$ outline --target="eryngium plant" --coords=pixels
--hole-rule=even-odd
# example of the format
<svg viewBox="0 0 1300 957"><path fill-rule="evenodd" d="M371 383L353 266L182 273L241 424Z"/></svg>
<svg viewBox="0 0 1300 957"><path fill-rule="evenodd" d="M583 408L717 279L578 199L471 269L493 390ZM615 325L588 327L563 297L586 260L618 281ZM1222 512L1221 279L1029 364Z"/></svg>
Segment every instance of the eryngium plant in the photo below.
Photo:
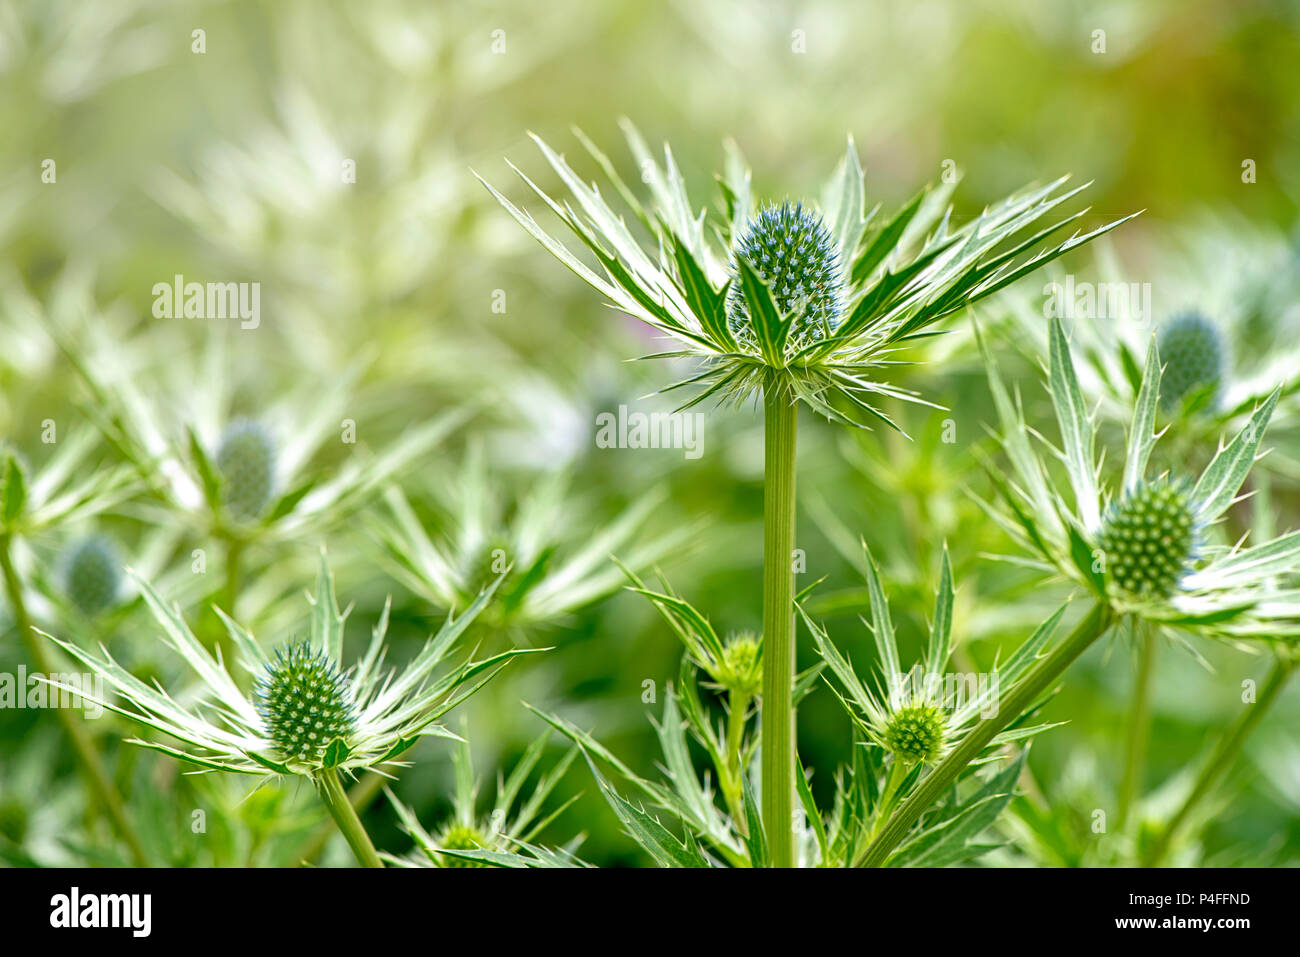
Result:
<svg viewBox="0 0 1300 957"><path fill-rule="evenodd" d="M1131 618L1209 636L1232 638L1277 638L1300 633L1300 598L1277 588L1277 577L1293 577L1300 559L1300 531L1250 546L1212 543L1208 533L1235 502L1257 454L1279 392L1276 388L1231 441L1222 445L1201 476L1147 476L1147 464L1157 437L1153 429L1163 381L1158 343L1151 342L1128 433L1124 466L1108 489L1094 453L1094 429L1080 389L1063 323L1051 319L1048 384L1061 437L1062 448L1049 450L1065 465L1069 492L1063 492L1033 446L1021 411L1003 384L991 356L986 356L992 392L1002 425L1001 440L1012 468L1012 480L1006 482L991 470L1007 511L997 513L1005 527L1046 567L1081 585L1112 619Z"/></svg>
<svg viewBox="0 0 1300 957"><path fill-rule="evenodd" d="M651 599L686 648L677 684L667 689L662 718L655 724L663 754L663 780L644 779L589 734L557 716L543 716L581 748L605 798L631 838L663 867L764 867L773 863L765 824L758 812L760 738L747 726L754 685L734 679L735 661L761 660L761 641L743 633L723 643L707 617L667 587L655 592L629 572L633 591ZM1029 673L1066 610L1058 609L996 670L996 680L960 685L943 680L952 649L953 589L951 569L944 552L928 645L919 665L904 673L883 588L870 554L865 562L882 683L874 687L858 677L847 657L835 648L822 626L803 614L823 661L798 677L795 700L806 695L826 667L844 691L837 694L855 726L849 760L834 772L834 797L828 809L819 808L808 783L812 772L801 768L795 783L804 822L794 849L797 866L846 867L863 864L873 839L891 819L900 802L917 788L932 765L963 745L980 717L1001 707L1003 689ZM1029 724L1034 701L1023 699L1017 712L998 734L982 743L980 761L966 763L955 788L927 808L922 828L887 857L889 865L953 865L977 858L992 847L974 840L996 819L1012 797L1025 757L1025 750L979 781L975 770L999 762L1004 749L1049 727ZM717 693L725 718L718 722L706 706L699 685ZM701 776L691 758L692 741L708 759L709 770ZM607 767L622 781L620 789L601 770Z"/></svg>
<svg viewBox="0 0 1300 957"><path fill-rule="evenodd" d="M574 854L583 839L580 835L561 848L546 848L535 843L536 837L576 799L576 795L548 813L543 813L546 800L567 773L579 749L569 747L559 761L541 773L530 791L524 787L539 764L551 733L549 729L532 741L508 775L498 777L495 794L488 813L479 812L479 785L475 777L468 740L462 738L453 753L455 785L450 818L433 835L422 826L414 812L388 790L388 796L404 828L416 844L416 851L404 858L387 857L392 863L405 866L452 868L508 867L512 868L588 867Z"/></svg>
<svg viewBox="0 0 1300 957"><path fill-rule="evenodd" d="M1069 634L999 701L999 714L981 721L955 750L938 764L874 839L863 859L867 865L882 865L916 820L1018 712L1049 688L1073 661L1115 624L1167 627L1206 637L1281 639L1300 635L1300 592L1278 589L1277 578L1293 575L1300 555L1300 533L1292 533L1254 546L1202 544L1209 529L1235 501L1255 458L1278 392L1274 391L1232 441L1222 446L1200 477L1191 485L1170 484L1169 477L1147 478L1147 465L1156 437L1154 427L1161 377L1157 343L1151 342L1129 431L1124 466L1113 492L1103 484L1094 452L1093 422L1086 409L1061 319L1051 319L1048 384L1063 445L1051 452L1066 467L1068 491L1063 492L1031 443L1032 433L1002 382L991 356L985 356L1013 479L1006 482L993 467L989 471L1010 514L992 513L1045 567L1083 586L1092 606Z"/></svg>
<svg viewBox="0 0 1300 957"><path fill-rule="evenodd" d="M1122 219L1058 241L1055 237L1085 215L1083 210L1026 236L1023 232L1085 187L1060 192L1064 179L1017 194L955 229L947 203L952 184L922 192L888 220L865 210L862 168L852 141L820 204L785 201L755 212L748 168L733 146L722 182L721 215L713 220L693 204L669 148L660 167L632 125L624 123L627 140L653 196L645 205L618 174L612 162L581 133L576 135L643 229L644 243L594 186L585 184L563 158L537 137L533 138L577 205L554 199L520 171L519 175L599 263L593 268L485 181L492 194L533 237L621 312L637 317L678 346L653 357L694 360L697 372L667 388L701 387L682 409L710 398L738 403L762 393L765 419L764 676L762 721L763 809L775 866L792 865L795 767L793 568L797 403L802 402L832 420L865 427L875 421L897 428L879 405L882 399L923 400L885 381L884 372L904 347L933 333L934 324L1119 225Z"/></svg>
<svg viewBox="0 0 1300 957"><path fill-rule="evenodd" d="M257 684L251 697L240 690L219 655L214 657L192 633L176 608L168 605L147 582L137 579L143 598L159 624L164 642L184 659L198 680L203 695L193 705L183 706L161 688L151 687L120 666L103 646L96 653L47 635L72 657L100 677L115 694L100 697L78 688L83 697L180 742L180 746L136 738L132 742L208 770L263 776L309 777L362 865L383 866L342 789L340 774L398 764L397 759L425 735L455 736L435 722L482 686L521 650L511 650L477 661L471 658L438 674L458 639L491 598L499 579L481 593L462 615L448 620L404 669L384 668L388 606L375 627L365 654L344 671L342 649L346 612L339 612L328 566L322 554L309 636L268 655L251 634L220 611L241 665Z"/></svg>

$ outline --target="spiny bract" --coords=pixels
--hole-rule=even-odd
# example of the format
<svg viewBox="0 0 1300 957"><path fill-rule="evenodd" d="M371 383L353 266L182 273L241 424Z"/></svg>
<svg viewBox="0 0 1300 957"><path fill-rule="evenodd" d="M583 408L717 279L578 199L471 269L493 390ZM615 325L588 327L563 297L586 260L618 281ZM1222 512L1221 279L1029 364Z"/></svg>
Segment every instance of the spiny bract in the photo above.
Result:
<svg viewBox="0 0 1300 957"><path fill-rule="evenodd" d="M1195 558L1197 542L1197 530L1188 491L1180 484L1162 481L1145 483L1108 509L1102 524L1097 543L1103 557L1106 575L1112 590L1122 597L1150 600L1166 599L1173 594Z"/></svg>
<svg viewBox="0 0 1300 957"><path fill-rule="evenodd" d="M832 235L818 213L788 202L763 208L736 245L735 256L744 258L769 287L774 301L783 314L793 311L801 313L791 326L790 342L818 341L834 330L841 322L843 287L838 251ZM733 333L749 341L754 336L736 265L728 296L728 321Z"/></svg>
<svg viewBox="0 0 1300 957"><path fill-rule="evenodd" d="M336 739L346 740L355 733L355 717L348 683L331 660L322 652L312 648L307 640L279 649L255 688L258 711L265 723L267 735L278 750L288 758L306 762L318 761L329 743Z"/></svg>
<svg viewBox="0 0 1300 957"><path fill-rule="evenodd" d="M896 711L890 716L884 735L884 746L897 757L910 761L930 761L939 756L944 740L944 716L939 709L930 705L920 704L906 706Z"/></svg>
<svg viewBox="0 0 1300 957"><path fill-rule="evenodd" d="M269 504L274 486L274 444L268 432L256 421L242 420L231 424L223 436L215 460L223 479L223 501L230 514L239 519L250 520L259 517Z"/></svg>
<svg viewBox="0 0 1300 957"><path fill-rule="evenodd" d="M1208 404L1211 409L1217 405L1226 371L1226 343L1215 323L1197 313L1186 313L1173 319L1163 326L1157 340L1159 356L1164 368L1160 384L1160 404L1166 411L1175 408L1194 390L1210 389Z"/></svg>
<svg viewBox="0 0 1300 957"><path fill-rule="evenodd" d="M742 633L732 637L724 648L722 661L712 676L723 688L734 694L757 695L762 684L761 646L757 637L749 633Z"/></svg>
<svg viewBox="0 0 1300 957"><path fill-rule="evenodd" d="M64 586L68 600L86 615L93 616L113 605L117 599L121 576L121 563L112 542L101 535L90 535L73 545L69 550L65 559Z"/></svg>
<svg viewBox="0 0 1300 957"><path fill-rule="evenodd" d="M487 842L483 835L473 827L458 824L450 826L438 844L445 850L470 851L486 849ZM486 867L486 863L456 857L451 855L441 855L440 860L443 867L454 868L465 868Z"/></svg>
<svg viewBox="0 0 1300 957"><path fill-rule="evenodd" d="M18 517L26 500L28 481L26 464L21 454L6 443L0 443L0 524L4 524Z"/></svg>

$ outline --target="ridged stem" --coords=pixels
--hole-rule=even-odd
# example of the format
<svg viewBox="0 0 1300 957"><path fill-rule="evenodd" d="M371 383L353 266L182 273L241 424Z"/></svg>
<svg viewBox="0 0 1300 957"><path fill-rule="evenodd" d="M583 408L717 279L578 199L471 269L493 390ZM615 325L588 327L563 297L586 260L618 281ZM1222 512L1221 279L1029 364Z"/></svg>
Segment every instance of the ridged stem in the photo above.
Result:
<svg viewBox="0 0 1300 957"><path fill-rule="evenodd" d="M725 758L725 766L719 770L724 782L724 796L736 828L744 836L748 836L743 806L743 745L746 716L751 700L751 694L733 691L729 693Z"/></svg>
<svg viewBox="0 0 1300 957"><path fill-rule="evenodd" d="M355 811L359 812L370 804L385 784L387 779L374 771L368 771L352 787L348 793L349 802ZM293 860L304 865L310 864L321 852L334 831L330 822L323 822L293 856Z"/></svg>
<svg viewBox="0 0 1300 957"><path fill-rule="evenodd" d="M961 743L924 778L916 789L895 811L856 864L865 867L881 867L924 812L928 810L1002 730L1024 713L1088 647L1110 627L1114 619L1107 605L1098 602L1059 645L1041 659L998 703L998 712L982 720L963 737Z"/></svg>
<svg viewBox="0 0 1300 957"><path fill-rule="evenodd" d="M1151 692L1156 651L1156 639L1150 628L1139 627L1137 634L1138 652L1139 657L1131 712L1127 730L1124 768L1119 791L1117 823L1120 831L1125 828L1134 799L1141 786L1141 778L1150 731L1151 718L1150 714Z"/></svg>
<svg viewBox="0 0 1300 957"><path fill-rule="evenodd" d="M1247 738L1283 689L1295 667L1295 659L1287 655L1276 660L1256 701L1242 712L1219 741L1200 773L1190 793L1143 857L1142 866L1151 867L1160 866L1179 830L1193 809L1209 794L1219 778L1229 770Z"/></svg>
<svg viewBox="0 0 1300 957"><path fill-rule="evenodd" d="M343 787L336 768L323 768L314 775L318 791L326 807L361 866L367 868L384 868L383 863L351 803Z"/></svg>
<svg viewBox="0 0 1300 957"><path fill-rule="evenodd" d="M795 718L793 700L796 652L795 643L793 550L795 546L795 493L797 406L786 388L772 377L764 391L765 458L764 485L763 660L761 715L761 813L773 867L794 867L795 747Z"/></svg>

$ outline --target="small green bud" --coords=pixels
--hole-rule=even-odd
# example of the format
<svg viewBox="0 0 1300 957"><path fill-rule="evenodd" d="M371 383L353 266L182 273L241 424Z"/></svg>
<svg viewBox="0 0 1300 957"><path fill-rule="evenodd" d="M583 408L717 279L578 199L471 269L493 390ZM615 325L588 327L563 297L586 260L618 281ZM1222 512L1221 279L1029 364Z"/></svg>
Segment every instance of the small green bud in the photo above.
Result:
<svg viewBox="0 0 1300 957"><path fill-rule="evenodd" d="M269 504L275 485L274 465L275 451L274 444L268 432L258 422L241 420L230 425L223 436L216 457L216 463L223 479L223 501L230 513L239 520L251 520L259 518Z"/></svg>
<svg viewBox="0 0 1300 957"><path fill-rule="evenodd" d="M277 749L287 758L309 763L320 761L328 745L335 739L348 740L355 732L355 717L348 683L325 653L312 649L308 641L304 640L277 650L275 658L258 681L255 689L256 707L265 724L267 735Z"/></svg>
<svg viewBox="0 0 1300 957"><path fill-rule="evenodd" d="M93 617L116 603L121 579L121 562L113 542L101 535L90 535L74 544L67 552L64 568L64 591L71 603L89 617Z"/></svg>
<svg viewBox="0 0 1300 957"><path fill-rule="evenodd" d="M1208 407L1212 409L1218 405L1227 366L1227 347L1220 330L1208 319L1196 313L1186 313L1171 320L1162 327L1157 340L1159 357L1164 368L1160 385L1160 405L1167 411L1174 409L1190 394L1205 389L1209 390Z"/></svg>
<svg viewBox="0 0 1300 957"><path fill-rule="evenodd" d="M884 734L885 748L898 758L912 762L929 762L938 757L944 743L945 721L943 714L938 708L930 705L909 705L899 709L890 716Z"/></svg>
<svg viewBox="0 0 1300 957"><path fill-rule="evenodd" d="M447 850L470 851L487 849L488 842L478 830L470 826L454 824L444 833L439 842L440 847ZM440 855L439 859L443 867L452 868L477 868L489 866L480 861L473 861L448 855Z"/></svg>
<svg viewBox="0 0 1300 957"><path fill-rule="evenodd" d="M1132 493L1110 506L1104 518L1097 542L1104 559L1105 574L1112 592L1121 597L1143 600L1158 600L1171 597L1196 556L1198 533L1187 490L1181 484L1154 482L1145 483Z"/></svg>
<svg viewBox="0 0 1300 957"><path fill-rule="evenodd" d="M815 341L825 337L840 324L843 307L843 288L838 251L832 235L819 214L789 201L763 209L749 225L737 244L735 256L746 260L760 278L767 283L777 308L783 313L800 311L790 331L790 342ZM729 326L736 335L752 341L754 334L737 267L729 290L727 305Z"/></svg>
<svg viewBox="0 0 1300 957"><path fill-rule="evenodd" d="M753 696L760 692L762 684L762 649L758 638L750 633L740 633L730 638L724 647L722 659L711 674L714 680L728 692Z"/></svg>

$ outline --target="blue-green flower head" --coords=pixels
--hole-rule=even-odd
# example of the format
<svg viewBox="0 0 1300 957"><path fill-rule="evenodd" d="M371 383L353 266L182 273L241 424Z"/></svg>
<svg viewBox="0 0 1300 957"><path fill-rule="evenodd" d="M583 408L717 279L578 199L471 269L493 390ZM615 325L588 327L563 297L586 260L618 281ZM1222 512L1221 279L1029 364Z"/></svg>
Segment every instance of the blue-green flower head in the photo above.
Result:
<svg viewBox="0 0 1300 957"><path fill-rule="evenodd" d="M1188 395L1201 390L1209 390L1207 405L1212 409L1218 405L1227 370L1227 345L1218 327L1206 317L1194 312L1188 312L1171 319L1160 330L1157 341L1160 360L1164 366L1160 384L1160 404L1167 411L1176 408Z"/></svg>
<svg viewBox="0 0 1300 957"><path fill-rule="evenodd" d="M341 738L345 743L355 734L356 720L350 687L333 661L306 640L279 649L255 687L256 708L264 722L267 737L286 758L310 763L319 761L330 742Z"/></svg>
<svg viewBox="0 0 1300 957"><path fill-rule="evenodd" d="M117 601L121 579L121 562L116 549L111 541L102 535L94 534L81 539L69 549L64 560L64 589L68 598L82 613L92 617L113 606Z"/></svg>
<svg viewBox="0 0 1300 957"><path fill-rule="evenodd" d="M1109 507L1103 519L1097 543L1102 554L1108 587L1117 597L1141 601L1156 601L1170 598L1191 569L1198 553L1200 533L1186 484L1166 481L1146 482Z"/></svg>
<svg viewBox="0 0 1300 957"><path fill-rule="evenodd" d="M230 514L239 520L252 520L261 516L270 502L275 486L275 445L269 433L260 423L248 420L238 420L229 426L221 440L216 457L216 462L223 481L223 502Z"/></svg>
<svg viewBox="0 0 1300 957"><path fill-rule="evenodd" d="M778 308L783 314L795 310L799 315L791 329L790 341L795 343L819 340L830 334L841 323L843 308L843 283L838 248L821 215L799 204L786 202L764 208L751 222L737 244L734 256L745 259L767 285ZM727 311L729 325L734 334L745 340L752 340L751 322L736 265L728 296Z"/></svg>

